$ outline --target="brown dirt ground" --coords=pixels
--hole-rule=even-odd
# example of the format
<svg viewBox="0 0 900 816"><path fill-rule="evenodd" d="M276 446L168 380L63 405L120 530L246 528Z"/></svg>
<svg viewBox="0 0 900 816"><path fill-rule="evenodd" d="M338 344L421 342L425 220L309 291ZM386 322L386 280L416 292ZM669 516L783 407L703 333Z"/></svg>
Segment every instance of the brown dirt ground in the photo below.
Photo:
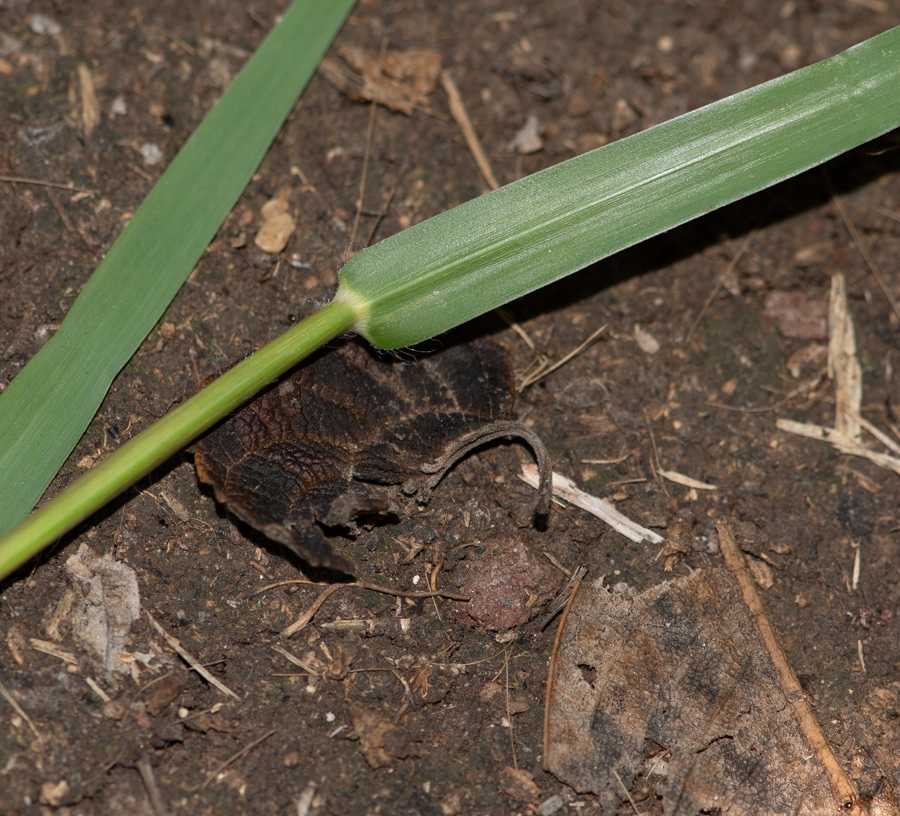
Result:
<svg viewBox="0 0 900 816"><path fill-rule="evenodd" d="M746 547L772 560L774 583L762 596L833 747L864 788L882 774L900 784L900 552L897 476L775 429L776 416L830 424L834 410L830 385L799 391L819 370L792 377L786 360L812 341L786 338L762 313L768 293L789 290L826 298L832 271L846 274L864 371L864 414L879 425L897 421L899 326L848 234L821 169L633 249L509 307L543 353L557 359L604 323L606 338L519 397L518 415L543 435L559 470L667 537L671 548L632 544L579 510L555 511L546 533L530 526L531 494L514 476L528 452L516 445L490 447L455 467L426 508L398 526L379 527L345 547L361 579L411 591L446 557L439 583L455 589L478 564L480 543L496 533L520 538L531 551L641 589L718 560L713 524L723 518L737 525ZM504 642L457 620L448 601L401 601L410 630L396 630L396 599L353 589L332 594L308 629L284 644L276 634L308 607L320 589L296 584L254 595L264 585L297 577L301 563L221 513L181 456L2 586L0 677L46 740L38 743L21 717L0 701L0 810L4 813L152 813L150 776L170 813L292 813L310 781L318 786L313 813L523 813L558 793L567 812L600 813L598 800L576 794L541 769L543 696L554 629ZM68 182L100 191L87 197L35 185L3 183L0 206L0 386L5 385L45 341L164 165L144 166L139 146L154 142L170 160L281 9L282 3L140 3L7 0L1 13L0 66L0 170L2 174ZM376 54L380 46L437 49L454 75L501 184L823 57L900 23L900 11L878 3L754 0L750 3L557 0L525 3L362 0L339 38ZM218 237L159 325L122 373L50 493L77 477L79 462L136 433L218 368L270 339L330 294L349 239L371 112L317 75ZM153 671L113 682L71 638L57 607L71 585L62 565L84 541L135 570L144 608L242 699L234 702L191 673L168 695L153 695ZM429 114L377 111L364 210L376 213L395 184L397 191L373 241L481 193L485 186L438 89ZM845 156L826 170L876 261L899 294L900 178L896 153ZM260 206L285 185L299 225L286 256L312 268L279 264L252 244ZM355 737L365 728L360 706L400 727L393 767L371 770ZM353 653L349 674L310 681L271 647L281 643L297 654ZM81 128L76 66L83 61L93 72L103 120L88 139ZM504 322L492 315L466 331L498 336L523 370L534 356ZM543 150L521 157L506 144L533 112L546 127ZM377 618L385 632L372 636L327 632L319 624L340 618ZM513 740L518 766L534 774L533 803L507 795ZM721 274L750 235L748 248L689 342L685 338ZM718 486L694 493L655 477L654 462ZM131 651L166 650L144 620L131 633ZM75 663L33 649L30 638L59 641ZM660 351L649 355L635 342L638 325L658 339ZM273 731L203 787L218 764ZM56 21L59 34L35 32L34 13ZM398 540L425 547L408 565ZM862 554L858 589L849 586L857 546ZM86 679L93 678L114 703L104 705ZM505 727L507 685L516 713ZM304 172L316 192L304 191L294 167ZM367 236L376 218L364 214L360 236ZM619 464L584 464L626 456Z"/></svg>

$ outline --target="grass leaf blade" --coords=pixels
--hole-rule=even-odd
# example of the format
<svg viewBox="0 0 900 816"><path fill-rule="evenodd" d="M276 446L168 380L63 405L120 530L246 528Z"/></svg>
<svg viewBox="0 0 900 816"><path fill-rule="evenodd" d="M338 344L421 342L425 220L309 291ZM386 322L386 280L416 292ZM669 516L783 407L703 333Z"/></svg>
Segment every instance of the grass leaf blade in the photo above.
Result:
<svg viewBox="0 0 900 816"><path fill-rule="evenodd" d="M237 200L356 0L296 0L215 107L183 147L76 299L57 333L25 367L0 396L0 535L30 512L87 427L114 378L159 319Z"/></svg>
<svg viewBox="0 0 900 816"><path fill-rule="evenodd" d="M386 349L416 344L627 247L799 173L900 125L900 26L828 59L537 173L435 217L362 251L343 268L338 296L353 293L369 303L367 315L356 329L371 342Z"/></svg>

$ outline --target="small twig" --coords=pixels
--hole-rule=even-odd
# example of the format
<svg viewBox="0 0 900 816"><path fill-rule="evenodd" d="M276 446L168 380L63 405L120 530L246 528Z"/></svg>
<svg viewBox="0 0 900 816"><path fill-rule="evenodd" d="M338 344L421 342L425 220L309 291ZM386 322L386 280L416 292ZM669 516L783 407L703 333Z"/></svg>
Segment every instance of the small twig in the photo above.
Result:
<svg viewBox="0 0 900 816"><path fill-rule="evenodd" d="M860 415L855 415L854 418L859 425L870 433L890 450L896 454L900 455L900 446L890 437L870 422Z"/></svg>
<svg viewBox="0 0 900 816"><path fill-rule="evenodd" d="M178 653L186 663L204 679L223 693L232 697L236 700L240 701L240 697L223 683L213 676L193 657L183 648L179 640L168 634L153 617L148 610L145 609L145 613L153 626L163 637L172 649Z"/></svg>
<svg viewBox="0 0 900 816"><path fill-rule="evenodd" d="M77 662L74 653L66 651L54 643L35 638L29 638L30 645L36 650L61 660L71 666L76 666Z"/></svg>
<svg viewBox="0 0 900 816"><path fill-rule="evenodd" d="M657 473L663 478L674 483L690 488L704 490L717 490L716 485L709 484L677 472L657 468Z"/></svg>
<svg viewBox="0 0 900 816"><path fill-rule="evenodd" d="M21 707L2 682L0 682L0 693L3 697L23 720L24 720L39 742L44 742L43 738L28 715Z"/></svg>
<svg viewBox="0 0 900 816"><path fill-rule="evenodd" d="M428 579L429 581L429 586L432 592L437 592L436 578L438 574L445 565L445 559L436 564ZM438 607L436 599L437 595L431 597L436 615L439 621L443 620Z"/></svg>
<svg viewBox="0 0 900 816"><path fill-rule="evenodd" d="M789 664L762 605L742 554L734 538L729 525L717 522L720 549L726 566L733 576L752 619L757 627L786 699L793 709L802 733L822 764L828 777L832 791L843 812L851 816L863 816L864 811L857 803L858 798L850 780L839 763L809 705L807 697Z"/></svg>
<svg viewBox="0 0 900 816"><path fill-rule="evenodd" d="M755 227L749 232L744 241L726 268L720 275L714 287L691 326L685 338L684 344L689 344L697 328L721 290L727 277L731 274L745 252L756 233Z"/></svg>
<svg viewBox="0 0 900 816"><path fill-rule="evenodd" d="M323 591L306 612L296 621L280 633L280 637L289 637L306 626L331 594L339 589L347 587L354 587L388 594L393 596L414 598L443 597L461 601L469 601L470 597L456 593L440 590L420 592L413 592L396 590L364 582L356 582L344 584L333 584ZM311 584L312 582L294 579L266 586L254 595L269 589L288 584L300 583Z"/></svg>
<svg viewBox="0 0 900 816"><path fill-rule="evenodd" d="M553 494L585 510L605 522L618 532L636 543L647 541L660 544L664 539L658 534L629 519L606 502L581 490L570 480L563 476L554 472L552 476ZM524 464L519 478L529 486L536 487L538 482L537 470L534 465Z"/></svg>
<svg viewBox="0 0 900 816"><path fill-rule="evenodd" d="M835 206L856 247L889 303L895 315L900 319L900 307L883 276L880 269L871 256L863 240L849 216L841 198L837 192L827 171L823 168L823 174L830 191Z"/></svg>
<svg viewBox="0 0 900 816"><path fill-rule="evenodd" d="M875 452L833 429L810 423L804 423L786 419L776 419L776 427L780 430L821 441L829 442L841 453L867 459L883 468L891 470L900 475L900 458L886 454Z"/></svg>
<svg viewBox="0 0 900 816"><path fill-rule="evenodd" d="M551 603L543 614L537 618L531 626L535 630L541 631L546 628L553 619L567 604L575 589L585 577L588 571L586 567L580 565L570 576L566 584Z"/></svg>
<svg viewBox="0 0 900 816"><path fill-rule="evenodd" d="M0 182L41 186L57 188L65 190L93 194L97 194L99 190L88 188L78 187L70 183L63 183L16 176L0 175Z"/></svg>
<svg viewBox="0 0 900 816"><path fill-rule="evenodd" d="M555 363L546 368L540 368L528 377L524 379L517 390L520 394L526 388L560 368L582 352L607 328L606 323L593 333L576 348Z"/></svg>
<svg viewBox="0 0 900 816"><path fill-rule="evenodd" d="M397 597L420 598L426 598L434 596L447 598L462 601L469 601L470 597L444 590L428 591L404 591L365 582L355 582L343 584L331 585L300 579L292 579L271 584L256 591L254 595L260 594L271 589L286 585L297 584L302 584L314 586L329 586L365 589Z"/></svg>
<svg viewBox="0 0 900 816"><path fill-rule="evenodd" d="M503 309L498 308L494 312L503 320L507 323L510 327L523 341L530 350L535 350L535 344L529 335L521 325L514 319L510 313Z"/></svg>
<svg viewBox="0 0 900 816"><path fill-rule="evenodd" d="M308 816L311 809L317 788L316 781L309 781L304 790L298 798L296 808L297 812L297 816Z"/></svg>
<svg viewBox="0 0 900 816"><path fill-rule="evenodd" d="M719 409L737 413L750 414L755 414L770 413L779 409L785 405L788 400L784 399L770 406L748 408L744 407L730 406L715 400L707 400L706 404Z"/></svg>
<svg viewBox="0 0 900 816"><path fill-rule="evenodd" d="M613 459L583 459L579 461L584 464L597 464L599 465L616 464L623 462L632 456L634 452L630 452Z"/></svg>
<svg viewBox="0 0 900 816"><path fill-rule="evenodd" d="M104 703L110 702L110 697L97 683L92 677L86 675L85 680L87 684L101 700Z"/></svg>
<svg viewBox="0 0 900 816"><path fill-rule="evenodd" d="M284 638L288 638L305 627L311 620L328 598L342 586L341 584L335 584L326 588L300 618L281 632L280 636Z"/></svg>
<svg viewBox="0 0 900 816"><path fill-rule="evenodd" d="M136 766L147 792L154 815L155 816L168 816L168 809L166 808L162 794L157 784L151 763L149 757L144 755L137 761Z"/></svg>
<svg viewBox="0 0 900 816"><path fill-rule="evenodd" d="M494 175L489 161L479 141L468 115L460 93L448 71L441 71L441 83L448 97L451 114L460 128L469 149L472 154L478 168L485 180L492 190L498 189L499 185Z"/></svg>
<svg viewBox="0 0 900 816"><path fill-rule="evenodd" d="M268 732L228 758L223 762L212 772L207 777L207 778L201 786L201 789L205 788L213 778L217 776L222 770L248 753L255 747L276 733L277 729L273 729Z"/></svg>
<svg viewBox="0 0 900 816"><path fill-rule="evenodd" d="M381 209L377 214L374 222L369 232L365 246L370 246L376 232L386 215L395 196L397 185L397 181L395 180L385 200Z"/></svg>
<svg viewBox="0 0 900 816"><path fill-rule="evenodd" d="M562 572L568 577L572 576L572 571L563 566L557 558L550 553L545 550L543 553L548 560L558 569Z"/></svg>
<svg viewBox="0 0 900 816"><path fill-rule="evenodd" d="M370 111L369 125L367 131L366 142L363 165L360 181L358 198L356 204L356 212L349 242L351 252L356 236L362 211L366 183L371 149L371 142L374 129L377 106L377 102L372 101Z"/></svg>
<svg viewBox="0 0 900 816"><path fill-rule="evenodd" d="M900 222L900 213L896 213L881 207L872 207L875 211L895 221Z"/></svg>
<svg viewBox="0 0 900 816"><path fill-rule="evenodd" d="M550 753L550 730L551 720L550 716L552 695L554 691L554 680L556 676L556 662L558 658L560 646L562 642L568 615L575 599L581 582L577 581L573 586L568 601L565 606L555 638L548 669L548 678L546 686L544 720L543 749L544 769L549 771L548 760Z"/></svg>
<svg viewBox="0 0 900 816"><path fill-rule="evenodd" d="M509 653L507 649L505 656L504 662L505 682L505 694L506 716L508 724L512 758L514 770L518 770L518 766L515 745L513 720L510 707L509 682Z"/></svg>
<svg viewBox="0 0 900 816"><path fill-rule="evenodd" d="M612 768L612 772L619 784L632 807L637 815L638 816L642 816L641 812L638 809L630 793L624 784L619 774Z"/></svg>

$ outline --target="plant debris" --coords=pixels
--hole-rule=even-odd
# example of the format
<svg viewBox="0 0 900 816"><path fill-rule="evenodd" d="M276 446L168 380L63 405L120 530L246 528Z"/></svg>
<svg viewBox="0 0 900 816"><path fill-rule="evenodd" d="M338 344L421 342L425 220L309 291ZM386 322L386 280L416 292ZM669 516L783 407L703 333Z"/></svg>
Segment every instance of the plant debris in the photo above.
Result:
<svg viewBox="0 0 900 816"><path fill-rule="evenodd" d="M349 75L340 65L330 58L325 58L320 65L320 72L353 101L371 101L383 105L391 110L410 115L416 107L425 108L428 104L428 96L435 90L440 72L441 53L428 49L390 50L376 57L360 48L341 43L338 50L344 61L361 76Z"/></svg>
<svg viewBox="0 0 900 816"><path fill-rule="evenodd" d="M719 524L719 540L727 568L702 569L634 596L627 587L605 588L581 585L565 614L552 660L547 698L545 741L546 768L577 790L598 793L606 812L613 812L622 799L661 797L664 812L684 816L714 811L748 814L849 812L863 814L856 791L828 745L764 613L741 554L727 525Z"/></svg>
<svg viewBox="0 0 900 816"><path fill-rule="evenodd" d="M494 342L482 341L450 348L412 363L381 359L361 342L348 342L333 351L318 355L210 432L192 448L199 480L212 485L217 499L244 521L292 550L313 565L352 572L352 563L332 550L325 532L355 533L359 521L403 513L402 494L414 495L424 504L446 471L460 458L487 441L518 436L534 449L541 476L536 514L546 516L550 497L550 461L542 442L532 430L512 420L513 376L507 353Z"/></svg>

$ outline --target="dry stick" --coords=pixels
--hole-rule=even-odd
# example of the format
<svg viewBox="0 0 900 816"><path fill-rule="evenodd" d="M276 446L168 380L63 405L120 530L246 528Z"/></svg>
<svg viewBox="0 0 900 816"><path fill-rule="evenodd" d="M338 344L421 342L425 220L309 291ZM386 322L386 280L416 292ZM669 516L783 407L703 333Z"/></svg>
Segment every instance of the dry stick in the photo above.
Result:
<svg viewBox="0 0 900 816"><path fill-rule="evenodd" d="M91 676L85 676L85 682L104 703L110 702L111 698L109 696L98 684Z"/></svg>
<svg viewBox="0 0 900 816"><path fill-rule="evenodd" d="M334 584L325 589L301 617L296 621L280 633L281 637L285 638L289 637L306 626L328 598L332 594L339 589L342 585L338 584Z"/></svg>
<svg viewBox="0 0 900 816"><path fill-rule="evenodd" d="M663 478L680 485L691 488L703 490L716 490L717 486L703 482L675 471L664 470L657 467L657 473ZM616 482L615 484L627 483L625 482ZM643 481L641 480L628 480L631 481Z"/></svg>
<svg viewBox="0 0 900 816"><path fill-rule="evenodd" d="M889 210L879 207L872 207L875 211L895 221L900 222L900 213L895 213Z"/></svg>
<svg viewBox="0 0 900 816"><path fill-rule="evenodd" d="M848 309L846 283L843 273L836 272L832 275L828 317L829 335L827 373L834 386L835 398L835 412L834 429L854 442L861 445L861 428L854 418L861 413L863 389L862 380L862 369L858 359L856 337L853 321Z"/></svg>
<svg viewBox="0 0 900 816"><path fill-rule="evenodd" d="M468 115L459 91L448 71L441 71L441 83L448 97L451 114L460 128L469 149L472 154L478 168L485 180L492 190L498 189L499 185L494 175L488 159L482 148Z"/></svg>
<svg viewBox="0 0 900 816"><path fill-rule="evenodd" d="M154 816L168 816L168 810L165 805L161 792L157 783L149 757L144 755L137 761L136 766L147 792Z"/></svg>
<svg viewBox="0 0 900 816"><path fill-rule="evenodd" d="M67 183L63 183L23 177L4 175L0 175L0 182L4 182L16 184L24 184L51 187L71 191L95 194L99 192L99 190L74 186L71 182Z"/></svg>
<svg viewBox="0 0 900 816"><path fill-rule="evenodd" d="M374 128L377 104L374 100L371 104L371 109L367 133L363 167L361 175L358 197L354 222L349 243L349 247L351 251L357 232L362 211L363 201L366 183L371 147L371 142Z"/></svg>
<svg viewBox="0 0 900 816"><path fill-rule="evenodd" d="M829 442L841 453L866 459L881 467L891 470L900 476L900 459L894 456L873 451L831 428L810 423L806 423L785 419L776 419L776 427L780 430L821 441Z"/></svg>
<svg viewBox="0 0 900 816"><path fill-rule="evenodd" d="M298 799L296 805L297 816L308 816L311 809L317 788L316 781L310 781Z"/></svg>
<svg viewBox="0 0 900 816"><path fill-rule="evenodd" d="M213 771L207 777L207 778L201 786L201 789L205 788L209 783L216 776L226 767L248 753L255 747L276 733L277 729L273 729L268 732L228 758L223 762Z"/></svg>
<svg viewBox="0 0 900 816"><path fill-rule="evenodd" d="M566 606L571 596L588 572L587 567L579 566L569 577L567 583L548 607L546 611L536 619L530 626L531 630L543 631L561 609ZM549 554L545 553L546 557L550 558ZM561 565L556 564L562 569Z"/></svg>
<svg viewBox="0 0 900 816"><path fill-rule="evenodd" d="M0 694L26 723L35 735L39 742L44 742L43 738L28 715L21 707L2 682L0 682Z"/></svg>
<svg viewBox="0 0 900 816"><path fill-rule="evenodd" d="M860 415L857 415L853 417L860 425L863 428L873 435L889 449L900 456L900 446L890 437L870 422Z"/></svg>
<svg viewBox="0 0 900 816"><path fill-rule="evenodd" d="M397 597L414 598L442 597L462 601L469 601L471 597L443 590L427 591L406 591L394 589L364 582L356 582L332 585L327 585L323 583L318 583L303 579L292 579L268 585L253 593L255 595L282 586L296 584L301 584L313 586L329 586L365 589Z"/></svg>
<svg viewBox="0 0 900 816"><path fill-rule="evenodd" d="M734 269L749 246L750 242L757 232L755 228L750 232L733 258L726 268L719 277L712 291L697 316L685 338L684 343L689 343L703 318L711 306L724 284L725 279Z"/></svg>
<svg viewBox="0 0 900 816"><path fill-rule="evenodd" d="M505 678L505 693L506 715L508 724L513 766L515 770L518 770L518 766L515 745L513 720L510 707L509 692L509 653L507 649L505 656L504 664Z"/></svg>
<svg viewBox="0 0 900 816"><path fill-rule="evenodd" d="M876 13L883 14L888 12L889 8L887 3L883 2L883 0L849 0L849 2L867 9Z"/></svg>
<svg viewBox="0 0 900 816"><path fill-rule="evenodd" d="M438 574L444 566L446 559L437 564L434 568L428 578L429 587L432 592L437 592L436 578ZM432 600L435 612L439 621L443 622L436 600L436 596L432 596Z"/></svg>
<svg viewBox="0 0 900 816"><path fill-rule="evenodd" d="M534 342L525 330L513 317L510 313L503 309L495 309L495 313L510 326L523 341L530 350L534 351L536 347Z"/></svg>
<svg viewBox="0 0 900 816"><path fill-rule="evenodd" d="M835 206L856 247L860 253L873 276L884 294L896 316L900 319L900 306L890 290L879 267L871 257L863 240L849 216L841 198L837 192L827 170L822 169Z"/></svg>
<svg viewBox="0 0 900 816"><path fill-rule="evenodd" d="M343 587L357 587L400 597L420 598L433 597L443 597L467 602L470 598L461 594L444 591L412 592L391 589L363 582L355 582L346 584L333 584L323 591L309 609L294 623L281 632L279 636L287 638L306 626L322 605L332 593ZM281 582L265 587L254 594L279 586L296 583L311 583L310 581L294 580Z"/></svg>
<svg viewBox="0 0 900 816"><path fill-rule="evenodd" d="M579 580L573 587L569 600L564 609L556 635L548 669L548 676L545 703L543 747L544 769L550 771L547 763L549 754L550 736L550 711L556 663L565 628L568 615L581 584Z"/></svg>
<svg viewBox="0 0 900 816"><path fill-rule="evenodd" d="M148 610L145 609L145 613L153 626L163 637L172 649L182 657L189 666L208 682L223 693L232 697L236 700L240 701L240 697L223 683L213 676L194 658L183 648L179 640L168 634L153 617Z"/></svg>
<svg viewBox="0 0 900 816"><path fill-rule="evenodd" d="M618 532L636 543L640 543L646 540L652 543L663 543L664 537L640 525L622 514L608 503L579 489L571 480L554 472L552 476L553 495L573 504L599 518ZM537 467L530 464L523 464L519 479L532 487L537 487L538 483Z"/></svg>
<svg viewBox="0 0 900 816"><path fill-rule="evenodd" d="M377 230L386 216L395 195L398 182L396 178L389 192L389 193L376 217L375 221L370 230L364 246L370 246Z"/></svg>
<svg viewBox="0 0 900 816"><path fill-rule="evenodd" d="M527 387L542 379L563 366L583 351L608 327L606 323L593 333L576 348L548 368L538 370L523 380L517 390L520 394Z"/></svg>
<svg viewBox="0 0 900 816"><path fill-rule="evenodd" d="M778 677L781 688L787 700L792 707L802 732L825 769L834 795L843 811L852 816L864 816L864 811L857 803L857 795L849 779L831 749L777 638L765 613L744 559L727 523L716 523L720 548L726 565L738 585L744 602L757 626L764 645Z"/></svg>
<svg viewBox="0 0 900 816"><path fill-rule="evenodd" d="M637 807L630 793L624 784L619 774L613 769L612 772L619 784L637 816L643 816Z"/></svg>

